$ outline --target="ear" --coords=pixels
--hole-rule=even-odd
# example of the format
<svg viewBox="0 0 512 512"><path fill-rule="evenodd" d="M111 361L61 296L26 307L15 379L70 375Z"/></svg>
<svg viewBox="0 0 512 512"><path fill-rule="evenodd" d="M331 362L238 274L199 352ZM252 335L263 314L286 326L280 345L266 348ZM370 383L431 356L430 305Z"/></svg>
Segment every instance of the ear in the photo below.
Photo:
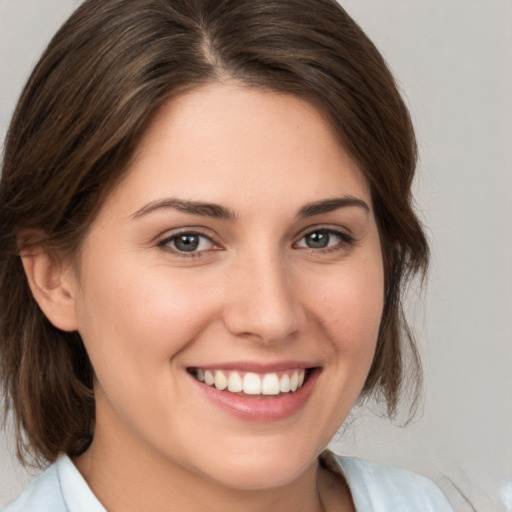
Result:
<svg viewBox="0 0 512 512"><path fill-rule="evenodd" d="M58 259L51 256L43 247L31 247L22 251L21 256L23 265L31 291L40 308L51 323L56 327L65 331L75 331L78 327L75 299L75 278L74 273L70 265L65 265Z"/></svg>

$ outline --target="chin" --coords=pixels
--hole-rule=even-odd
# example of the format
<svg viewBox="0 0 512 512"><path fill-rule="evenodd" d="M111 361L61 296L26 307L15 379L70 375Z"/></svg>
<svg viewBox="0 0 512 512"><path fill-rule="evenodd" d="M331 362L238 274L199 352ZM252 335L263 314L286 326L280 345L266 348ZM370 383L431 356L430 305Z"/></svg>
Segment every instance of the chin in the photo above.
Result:
<svg viewBox="0 0 512 512"><path fill-rule="evenodd" d="M242 490L260 490L284 487L300 478L312 466L316 467L316 459L319 454L306 450L301 450L297 445L293 450L275 449L266 449L263 445L260 449L256 447L249 451L213 458L208 461L208 468L203 466L202 471L212 479L227 488Z"/></svg>
<svg viewBox="0 0 512 512"><path fill-rule="evenodd" d="M253 460L248 462L244 467L234 467L229 464L218 464L216 470L216 475L215 480L225 487L242 491L253 490L275 489L285 487L296 480L308 467L296 466L287 461L282 461L279 463L276 461L269 465L265 465Z"/></svg>

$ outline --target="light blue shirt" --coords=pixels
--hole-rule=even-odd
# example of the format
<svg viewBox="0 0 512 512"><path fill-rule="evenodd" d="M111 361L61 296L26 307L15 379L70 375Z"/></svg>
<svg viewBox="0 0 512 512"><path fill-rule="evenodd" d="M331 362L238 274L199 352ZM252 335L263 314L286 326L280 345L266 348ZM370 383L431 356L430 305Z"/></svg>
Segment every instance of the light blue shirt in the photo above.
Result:
<svg viewBox="0 0 512 512"><path fill-rule="evenodd" d="M357 512L454 512L446 498L435 484L426 478L407 471L354 458L337 456L328 451L321 455L322 463L332 471L343 476L346 480L350 489ZM3 512L107 512L97 499L69 457L62 456L26 488L17 500L8 505Z"/></svg>

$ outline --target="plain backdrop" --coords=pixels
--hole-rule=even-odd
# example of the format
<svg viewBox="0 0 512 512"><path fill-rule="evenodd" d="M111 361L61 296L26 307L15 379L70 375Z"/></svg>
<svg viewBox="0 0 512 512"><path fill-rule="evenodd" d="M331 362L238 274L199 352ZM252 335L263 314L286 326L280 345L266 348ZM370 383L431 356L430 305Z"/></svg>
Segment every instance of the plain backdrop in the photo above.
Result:
<svg viewBox="0 0 512 512"><path fill-rule="evenodd" d="M512 80L512 1L504 0L346 0L341 3L371 37L386 58L403 91L415 122L420 148L420 167L415 187L418 206L429 233L434 256L425 296L411 299L425 367L424 407L414 423L405 428L391 424L366 409L357 410L351 423L332 443L336 451L414 470L435 479L453 501L457 511L473 510L455 488L461 489L477 511L512 510L512 501L505 507L505 478L512 478ZM24 81L52 34L78 4L78 0L0 0L0 140L4 138L9 119ZM0 507L16 496L35 473L27 473L15 460L11 436L3 432L0 436ZM498 505L501 486L502 505Z"/></svg>

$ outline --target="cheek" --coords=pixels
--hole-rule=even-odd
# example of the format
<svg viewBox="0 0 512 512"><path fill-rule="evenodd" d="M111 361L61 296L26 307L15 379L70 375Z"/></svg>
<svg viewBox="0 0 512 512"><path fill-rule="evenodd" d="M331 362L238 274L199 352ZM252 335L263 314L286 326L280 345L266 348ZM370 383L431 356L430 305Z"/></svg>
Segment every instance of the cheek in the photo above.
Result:
<svg viewBox="0 0 512 512"><path fill-rule="evenodd" d="M330 276L326 275L323 279L323 285L315 290L310 288L306 292L311 298L310 303L315 315L319 320L319 324L323 327L337 352L360 360L366 364L372 359L377 339L383 308L383 273L382 266L378 260L369 264L365 262L356 262L349 267L336 269ZM354 363L354 358L349 360Z"/></svg>
<svg viewBox="0 0 512 512"><path fill-rule="evenodd" d="M84 290L79 311L79 329L87 348L98 378L102 381L112 376L117 379L124 372L124 383L128 384L132 375L134 380L142 374L152 379L156 378L155 369L169 366L169 361L178 354L205 328L215 314L216 294L206 293L199 289L192 273L172 271L163 265L145 268L130 261L123 262L118 259L111 261L107 257L99 267L90 261L83 274ZM134 274L132 268L140 269Z"/></svg>

